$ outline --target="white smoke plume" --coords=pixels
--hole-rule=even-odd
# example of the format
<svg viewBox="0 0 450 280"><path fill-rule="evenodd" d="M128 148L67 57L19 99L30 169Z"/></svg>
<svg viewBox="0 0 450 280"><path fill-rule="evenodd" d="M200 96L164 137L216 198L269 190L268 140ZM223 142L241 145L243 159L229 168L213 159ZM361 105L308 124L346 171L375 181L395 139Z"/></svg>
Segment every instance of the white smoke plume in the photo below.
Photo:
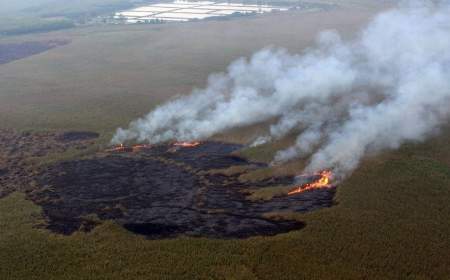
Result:
<svg viewBox="0 0 450 280"><path fill-rule="evenodd" d="M406 141L420 141L432 133L448 120L450 113L450 4L446 1L419 1L401 5L395 9L381 13L353 41L343 42L337 33L331 31L320 34L316 47L298 55L290 54L283 50L266 49L258 52L249 59L241 58L230 65L226 73L211 75L207 87L160 106L143 118L133 121L127 129L119 129L113 139L114 144L129 140L156 143L174 139L186 141L206 138L228 129L273 120L277 120L268 133L257 140L255 145L279 138L294 131L299 134L295 145L276 154L274 161L283 161L298 157L310 157L310 162L305 171L313 172L324 169L331 169L342 177L355 169L364 155L384 149L395 149Z"/></svg>

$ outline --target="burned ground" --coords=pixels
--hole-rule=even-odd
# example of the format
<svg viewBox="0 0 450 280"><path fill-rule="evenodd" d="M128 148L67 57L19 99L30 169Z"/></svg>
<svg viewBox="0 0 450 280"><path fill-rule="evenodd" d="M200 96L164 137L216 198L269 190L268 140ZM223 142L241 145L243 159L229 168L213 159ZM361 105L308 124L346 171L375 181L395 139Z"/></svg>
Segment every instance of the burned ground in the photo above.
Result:
<svg viewBox="0 0 450 280"><path fill-rule="evenodd" d="M264 187L276 184L292 184L293 177L281 177L263 181L250 183L238 181L238 174L228 176L207 172L209 169L251 164L244 159L230 154L240 148L238 145L216 142L204 142L199 146L191 148L175 148L171 145L160 145L133 152L109 153L99 153L91 158L61 162L46 168L36 177L40 188L29 194L30 199L42 207L48 223L48 229L58 233L69 234L78 230L88 230L103 220L114 220L128 230L152 238L166 238L180 235L222 238L242 238L258 235L272 235L304 227L299 221L277 220L265 219L263 214L276 211L287 211L302 212L331 206L334 190L319 190L295 196L276 197L269 201L249 201L243 191L251 187ZM263 163L251 163L255 166L265 167Z"/></svg>
<svg viewBox="0 0 450 280"><path fill-rule="evenodd" d="M51 154L61 154L72 148L79 149L85 149L87 145L91 145L94 143L92 139L79 139L70 143L61 139L63 134L51 132L41 132L37 133L25 132L19 132L12 130L0 130L0 143L2 143L2 147L0 150L0 199L14 191L25 191L34 190L36 186L34 183L35 177L38 171L36 166L40 159Z"/></svg>
<svg viewBox="0 0 450 280"><path fill-rule="evenodd" d="M16 191L25 192L28 198L41 207L46 221L44 227L56 233L69 234L79 230L88 231L105 220L113 220L131 232L145 235L151 238L167 238L181 235L222 238L244 238L257 235L271 235L301 228L305 225L299 221L269 219L264 214L283 211L302 212L331 206L334 190L317 190L296 195L275 197L267 201L253 201L248 198L248 190L276 185L293 185L293 176L275 177L255 182L239 181L240 172L227 175L213 171L239 166L250 166L254 169L267 167L264 163L250 162L234 154L242 146L235 144L207 141L198 146L187 148L166 144L114 152L102 151L81 159L74 159L42 165L40 161L49 155L62 154L71 149L84 149L94 144L97 134L89 132L41 133L19 132L3 130L0 134L0 139L4 145L0 153L0 198Z"/></svg>

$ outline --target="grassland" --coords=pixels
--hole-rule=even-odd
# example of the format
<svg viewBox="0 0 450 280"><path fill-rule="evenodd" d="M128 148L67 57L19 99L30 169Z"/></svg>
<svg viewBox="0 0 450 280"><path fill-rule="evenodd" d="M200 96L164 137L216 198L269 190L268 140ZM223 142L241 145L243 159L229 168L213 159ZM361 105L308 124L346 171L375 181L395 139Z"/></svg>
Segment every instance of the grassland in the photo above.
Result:
<svg viewBox="0 0 450 280"><path fill-rule="evenodd" d="M0 20L0 35L17 35L29 33L42 32L57 30L61 29L70 28L75 26L73 22L65 18L52 18L48 19L33 17L15 17L11 18L7 17L3 17Z"/></svg>
<svg viewBox="0 0 450 280"><path fill-rule="evenodd" d="M50 234L44 230L33 228L41 210L17 193L0 200L0 275L7 279L221 279L447 279L450 272L450 246L449 237L450 160L449 129L445 135L423 144L406 146L399 150L369 159L343 184L338 188L336 200L337 205L328 209L295 217L307 223L306 229L269 238L252 238L245 240L178 239L153 241L129 234L114 224L106 223L87 234L81 233L66 237Z"/></svg>
<svg viewBox="0 0 450 280"><path fill-rule="evenodd" d="M0 126L27 129L62 129L66 128L87 129L108 132L120 125L126 125L130 120L147 112L155 105L176 95L189 93L193 87L200 87L205 84L208 74L212 72L224 71L231 61L241 56L248 56L256 50L268 46L279 46L297 52L312 44L318 31L330 28L340 30L345 34L350 35L373 14L374 10L360 9L306 14L293 12L281 15L273 15L222 22L205 22L181 24L167 24L163 26L113 26L75 29L64 31L35 35L28 35L0 40L0 42L64 39L71 40L71 44L34 56L0 66Z"/></svg>
<svg viewBox="0 0 450 280"><path fill-rule="evenodd" d="M367 158L355 173L337 188L335 207L305 214L273 213L275 217L289 215L306 223L305 229L271 237L258 237L242 240L222 240L183 238L167 240L149 240L129 233L113 223L105 223L89 233L77 233L71 236L54 235L35 226L41 223L41 210L18 192L0 200L0 279L447 279L450 274L450 127L446 126L441 134L422 144L406 144L396 151L388 151L375 157ZM72 44L35 56L0 66L0 127L40 130L80 129L97 131L103 134L101 142L106 142L116 126L127 124L129 120L146 112L153 106L175 95L189 92L192 87L203 85L208 73L225 69L228 62L241 55L248 55L254 50L267 45L283 46L292 51L299 51L312 43L315 32L325 28L339 29L349 36L372 15L373 10L330 11L325 14L286 14L224 22L193 23L184 25L99 27L4 39L8 41L35 40L43 38L66 38L72 40ZM301 168L305 162L297 161L285 166L249 173L242 178L246 180L293 172ZM244 151L246 156L260 160L268 160L277 148L293 140L287 137L282 142ZM238 130L219 137L242 142L264 128L257 126L243 132Z"/></svg>

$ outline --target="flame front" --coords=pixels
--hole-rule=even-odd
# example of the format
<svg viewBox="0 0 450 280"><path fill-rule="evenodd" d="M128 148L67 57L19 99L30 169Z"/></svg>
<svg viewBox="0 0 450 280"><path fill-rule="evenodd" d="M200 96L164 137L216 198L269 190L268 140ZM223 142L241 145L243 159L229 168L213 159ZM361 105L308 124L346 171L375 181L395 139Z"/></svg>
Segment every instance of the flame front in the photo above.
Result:
<svg viewBox="0 0 450 280"><path fill-rule="evenodd" d="M121 152L126 150L126 147L122 144L120 144L110 149L106 150L108 152Z"/></svg>
<svg viewBox="0 0 450 280"><path fill-rule="evenodd" d="M175 142L173 145L177 147L183 147L187 148L191 147L195 147L201 144L199 143L201 142L196 141L194 142Z"/></svg>
<svg viewBox="0 0 450 280"><path fill-rule="evenodd" d="M152 147L151 145L147 144L139 144L131 146L125 146L124 144L120 144L110 149L106 150L108 152L135 152L139 151L143 149L148 149Z"/></svg>
<svg viewBox="0 0 450 280"><path fill-rule="evenodd" d="M136 145L135 145L131 147L133 152L139 151L143 149L150 149L152 146L148 144L138 144Z"/></svg>
<svg viewBox="0 0 450 280"><path fill-rule="evenodd" d="M331 188L332 186L330 183L331 179L333 175L331 171L329 171L325 170L316 175L320 176L320 178L313 182L302 185L301 185L291 190L288 194L288 195L299 194L297 193L302 193L309 190L316 189Z"/></svg>
<svg viewBox="0 0 450 280"><path fill-rule="evenodd" d="M149 149L153 147L151 144L138 144L131 146L127 146L123 144L118 145L106 150L106 152L138 152L145 149ZM174 149L170 150L173 152L180 148L190 148L195 147L201 144L201 142L196 141L194 142L176 142L172 144Z"/></svg>

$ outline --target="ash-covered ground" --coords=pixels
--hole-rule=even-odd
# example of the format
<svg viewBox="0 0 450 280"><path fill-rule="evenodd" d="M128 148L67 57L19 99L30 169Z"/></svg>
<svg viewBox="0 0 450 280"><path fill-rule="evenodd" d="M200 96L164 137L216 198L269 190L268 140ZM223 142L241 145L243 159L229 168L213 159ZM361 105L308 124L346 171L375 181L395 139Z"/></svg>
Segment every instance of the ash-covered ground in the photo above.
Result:
<svg viewBox="0 0 450 280"><path fill-rule="evenodd" d="M250 201L247 197L246 189L282 185L290 185L294 182L294 177L277 177L257 182L244 182L239 179L239 173L228 175L209 171L240 165L251 165L255 168L266 167L263 163L250 162L231 153L239 149L239 145L217 142L205 142L195 147L178 147L168 144L126 152L100 152L87 158L58 162L51 165L35 169L28 167L19 177L28 178L23 189L31 200L42 207L44 216L47 222L46 228L56 233L69 234L79 230L89 231L104 220L113 220L131 232L145 235L151 238L167 238L183 235L199 237L228 238L242 238L259 235L272 235L302 228L305 224L292 220L274 220L263 217L265 213L285 211L303 212L331 206L334 193L334 189L322 189L291 196L276 197L267 201ZM63 152L68 146L83 147L89 144L95 134L81 133L71 133L50 135L52 149L57 146ZM22 137L30 140L25 143L31 143L36 136L30 134ZM5 168L0 168L0 178L4 177ZM12 182L3 179L3 183Z"/></svg>
<svg viewBox="0 0 450 280"><path fill-rule="evenodd" d="M70 149L83 150L89 146L94 144L95 139L99 136L97 133L87 132L78 132L74 131L57 133L58 132L19 132L12 130L0 130L0 141L1 145L0 154L0 199L14 191L22 191L26 192L36 189L35 180L38 173L38 166L41 158L46 157L51 154L57 155L65 152Z"/></svg>

